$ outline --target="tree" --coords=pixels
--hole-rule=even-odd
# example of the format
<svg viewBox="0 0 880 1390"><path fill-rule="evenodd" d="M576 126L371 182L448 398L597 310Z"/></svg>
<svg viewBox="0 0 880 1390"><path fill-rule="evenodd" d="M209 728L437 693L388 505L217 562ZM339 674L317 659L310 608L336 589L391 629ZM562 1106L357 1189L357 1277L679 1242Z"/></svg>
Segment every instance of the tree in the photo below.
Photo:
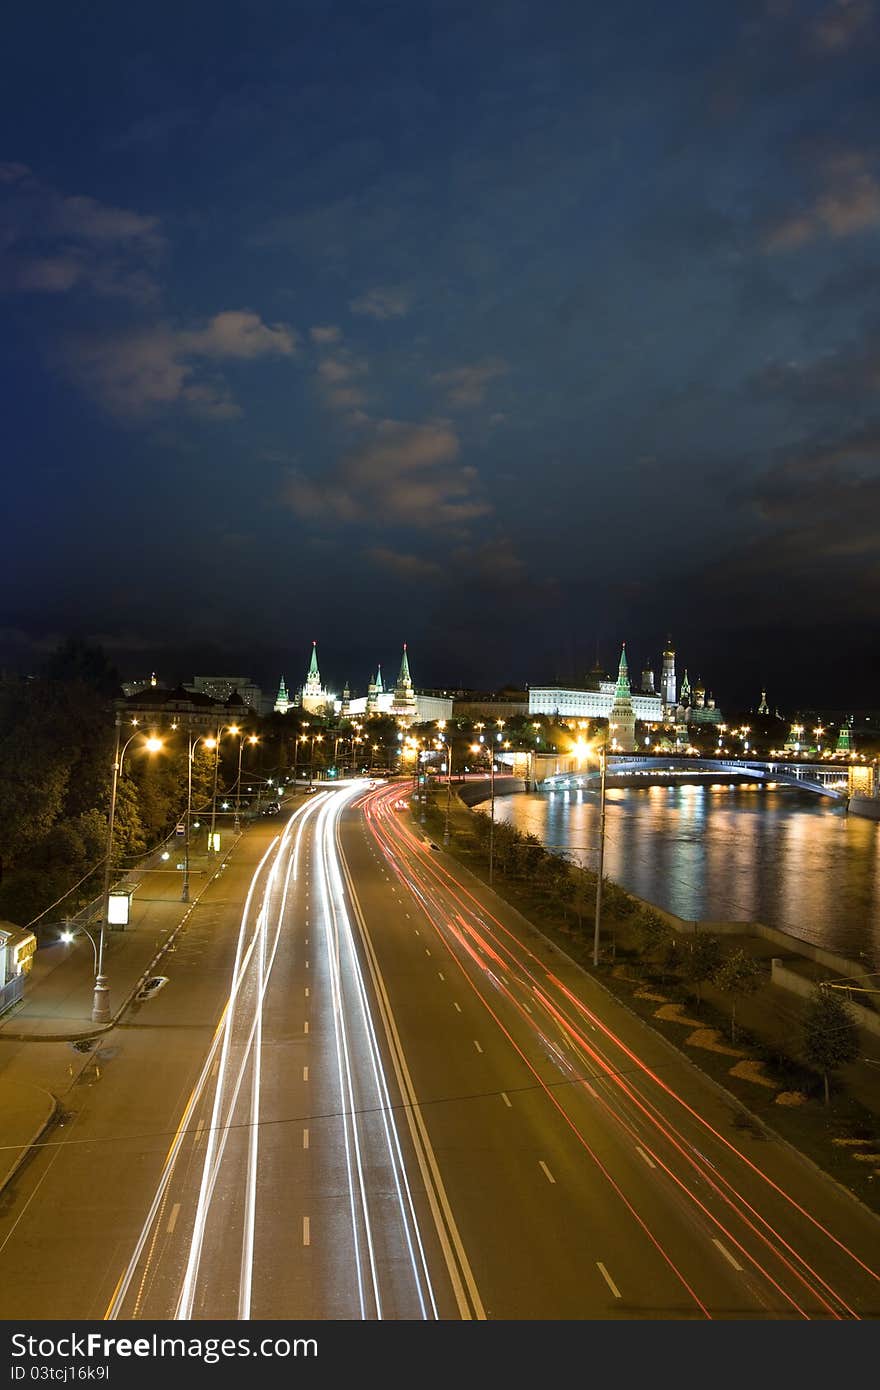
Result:
<svg viewBox="0 0 880 1390"><path fill-rule="evenodd" d="M636 918L633 925L639 947L644 955L649 956L658 949L671 936L671 929L659 914L651 909L643 909Z"/></svg>
<svg viewBox="0 0 880 1390"><path fill-rule="evenodd" d="M831 1074L857 1057L859 1052L858 1034L853 1016L845 1001L836 990L826 986L817 986L803 1019L803 1052L806 1061L823 1075L825 1105L829 1104L830 1089L829 1080Z"/></svg>
<svg viewBox="0 0 880 1390"><path fill-rule="evenodd" d="M697 931L687 939L682 961L682 972L685 980L696 986L697 999L700 1003L702 999L702 984L714 975L721 962L721 945L718 937L710 933Z"/></svg>
<svg viewBox="0 0 880 1390"><path fill-rule="evenodd" d="M758 962L741 948L737 948L724 959L713 976L713 982L720 991L731 996L731 1041L735 1043L735 1014L737 997L752 995L758 988L761 981L761 968Z"/></svg>

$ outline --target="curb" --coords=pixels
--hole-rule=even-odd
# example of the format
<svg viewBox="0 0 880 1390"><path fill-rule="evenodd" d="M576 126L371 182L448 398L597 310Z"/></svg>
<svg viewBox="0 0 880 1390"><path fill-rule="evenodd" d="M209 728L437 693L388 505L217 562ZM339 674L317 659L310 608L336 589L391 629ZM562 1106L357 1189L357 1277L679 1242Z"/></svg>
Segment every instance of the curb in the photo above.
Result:
<svg viewBox="0 0 880 1390"><path fill-rule="evenodd" d="M217 868L208 878L179 921L172 929L113 1015L107 1022L84 1027L76 1031L53 1034L45 1033L17 1033L0 1028L0 1043L5 1039L18 1042L73 1042L93 1040L102 1037L115 1028L158 962L169 948L206 891L239 843L242 836L226 851Z"/></svg>
<svg viewBox="0 0 880 1390"><path fill-rule="evenodd" d="M545 942L548 948L562 958L586 979L598 986L609 1000L618 1005L635 1021L644 1027L678 1058L682 1059L692 1071L705 1082L715 1087L736 1110L746 1116L826 1180L858 1206L861 1211L880 1221L880 1214L825 1168L791 1142L763 1117L756 1114L738 1097L700 1067L698 1063L659 1030L655 1029L624 1000L607 987L598 975L592 974L546 934L528 918L448 851L443 851L461 869L483 888L495 897L525 925Z"/></svg>
<svg viewBox="0 0 880 1390"><path fill-rule="evenodd" d="M21 1167L30 1155L34 1147L45 1133L55 1121L59 1112L59 1101L55 1096L39 1087L30 1087L29 1089L40 1091L46 1098L49 1103L48 1113L35 1130L29 1139L20 1146L21 1151L8 1169L4 1176L0 1177L0 1194L11 1183Z"/></svg>

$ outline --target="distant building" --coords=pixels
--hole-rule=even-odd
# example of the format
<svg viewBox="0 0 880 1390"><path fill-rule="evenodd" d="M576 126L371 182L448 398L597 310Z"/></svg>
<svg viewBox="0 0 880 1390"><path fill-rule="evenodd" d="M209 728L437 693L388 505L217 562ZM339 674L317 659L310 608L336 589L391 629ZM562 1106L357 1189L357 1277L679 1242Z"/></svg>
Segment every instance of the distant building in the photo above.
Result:
<svg viewBox="0 0 880 1390"><path fill-rule="evenodd" d="M611 746L624 751L633 751L635 747L635 729L636 717L629 679L625 647L625 642L622 647L613 702L609 717L609 732L611 736Z"/></svg>
<svg viewBox="0 0 880 1390"><path fill-rule="evenodd" d="M158 730L167 729L173 724L188 729L201 729L209 731L236 723L244 723L253 712L236 691L226 700L216 700L206 693L181 685L174 689L150 688L114 703L124 718L138 718L143 725L152 720Z"/></svg>
<svg viewBox="0 0 880 1390"><path fill-rule="evenodd" d="M263 692L248 676L222 675L195 675L191 683L187 684L184 688L193 692L206 694L215 700L226 701L236 692L245 704L257 714L262 713L263 703Z"/></svg>
<svg viewBox="0 0 880 1390"><path fill-rule="evenodd" d="M420 692L414 689L410 673L407 647L405 643L398 678L393 689L385 690L380 665L369 683L366 696L351 696L349 689L347 699L335 701L336 713L343 713L343 704L347 703L346 715L353 718L382 714L391 715L406 727L414 723L431 722L452 717L453 697L435 692Z"/></svg>
<svg viewBox="0 0 880 1390"><path fill-rule="evenodd" d="M333 708L336 698L334 694L323 687L318 666L316 647L316 641L313 641L310 663L305 682L300 692L299 703L303 710L312 713L324 712L327 707Z"/></svg>
<svg viewBox="0 0 880 1390"><path fill-rule="evenodd" d="M126 696L137 694L149 689L167 689L168 687L166 683L158 681L154 671L149 677L137 680L123 682L121 688Z"/></svg>
<svg viewBox="0 0 880 1390"><path fill-rule="evenodd" d="M291 703L283 675L280 679L278 692L273 707L273 711L278 713L285 714L287 713Z"/></svg>

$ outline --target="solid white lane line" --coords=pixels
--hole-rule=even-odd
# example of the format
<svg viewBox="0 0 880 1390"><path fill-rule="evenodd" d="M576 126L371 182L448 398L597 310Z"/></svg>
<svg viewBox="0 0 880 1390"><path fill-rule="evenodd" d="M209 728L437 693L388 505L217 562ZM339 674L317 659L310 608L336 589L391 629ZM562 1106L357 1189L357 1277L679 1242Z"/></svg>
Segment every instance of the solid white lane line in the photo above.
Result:
<svg viewBox="0 0 880 1390"><path fill-rule="evenodd" d="M619 1299L623 1297L605 1267L601 1262L597 1262L597 1267L615 1298Z"/></svg>
<svg viewBox="0 0 880 1390"><path fill-rule="evenodd" d="M480 1044L477 1040L474 1040L474 1045L478 1053L482 1054L483 1050Z"/></svg>
<svg viewBox="0 0 880 1390"><path fill-rule="evenodd" d="M713 1242L720 1252L736 1271L743 1272L743 1268L732 1255L717 1238L713 1238Z"/></svg>
<svg viewBox="0 0 880 1390"><path fill-rule="evenodd" d="M303 1081L308 1083L309 1077L309 1067L304 1065L303 1070Z"/></svg>
<svg viewBox="0 0 880 1390"><path fill-rule="evenodd" d="M540 1159L539 1164L549 1182L554 1185L556 1181L549 1169L546 1163Z"/></svg>
<svg viewBox="0 0 880 1390"><path fill-rule="evenodd" d="M303 1132L303 1141L302 1145L303 1149L309 1149L309 1129L304 1127Z"/></svg>
<svg viewBox="0 0 880 1390"><path fill-rule="evenodd" d="M500 1095L504 1103L508 1108L512 1108L512 1104L505 1091L501 1091Z"/></svg>
<svg viewBox="0 0 880 1390"><path fill-rule="evenodd" d="M640 1146L636 1145L636 1152L640 1155L650 1168L655 1168L656 1166L650 1157Z"/></svg>
<svg viewBox="0 0 880 1390"><path fill-rule="evenodd" d="M304 1215L303 1220L303 1246L310 1246L310 1217Z"/></svg>
<svg viewBox="0 0 880 1390"><path fill-rule="evenodd" d="M179 1202L173 1205L167 1226L167 1233L173 1233L181 1205Z"/></svg>

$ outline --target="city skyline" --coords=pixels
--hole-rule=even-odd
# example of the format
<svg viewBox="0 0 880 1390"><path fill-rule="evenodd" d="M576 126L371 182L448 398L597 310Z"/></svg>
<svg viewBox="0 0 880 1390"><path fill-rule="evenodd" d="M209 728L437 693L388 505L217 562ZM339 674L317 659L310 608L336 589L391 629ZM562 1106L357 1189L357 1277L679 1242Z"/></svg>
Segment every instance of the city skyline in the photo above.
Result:
<svg viewBox="0 0 880 1390"><path fill-rule="evenodd" d="M384 632L405 632L423 653L423 681L493 688L506 682L569 679L625 639L638 665L671 630L718 695L741 702L764 684L783 702L835 703L842 680L854 705L870 703L876 666L877 367L878 123L871 55L879 21L872 3L749 4L722 11L689 1L666 14L639 0L594 15L567 4L337 4L268 6L257 15L154 6L149 17L106 15L98 26L59 6L48 29L31 11L13 15L8 41L18 56L0 98L11 140L0 168L0 282L8 517L3 553L0 666L25 670L67 635L102 643L118 665L281 672L285 653L313 634L367 671Z"/></svg>

